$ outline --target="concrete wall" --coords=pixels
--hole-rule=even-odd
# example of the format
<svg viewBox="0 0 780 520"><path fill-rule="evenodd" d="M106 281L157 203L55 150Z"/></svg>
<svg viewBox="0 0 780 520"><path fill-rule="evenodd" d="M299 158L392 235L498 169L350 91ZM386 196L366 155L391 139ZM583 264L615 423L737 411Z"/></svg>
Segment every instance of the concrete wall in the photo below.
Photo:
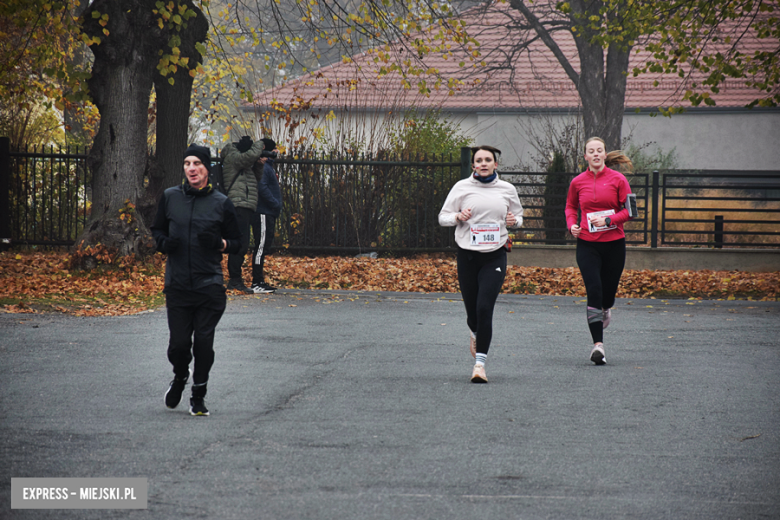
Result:
<svg viewBox="0 0 780 520"><path fill-rule="evenodd" d="M750 170L777 170L780 166L780 110L732 110L722 109L691 111L668 118L661 116L652 117L647 113L627 113L624 118L623 137L631 135L633 144L655 143L644 151L651 153L656 147L665 153L675 150L679 169ZM461 127L466 134L474 138L480 144L490 144L502 149L503 166L511 167L520 163L535 164L535 152L528 135L529 125L538 125L538 118L518 113L497 113L455 114L451 118L461 121ZM562 125L573 118L565 115L544 116Z"/></svg>
<svg viewBox="0 0 780 520"><path fill-rule="evenodd" d="M657 248L627 247L626 269L635 270L697 270L763 272L771 272L780 271L780 250L759 250L680 248ZM508 258L509 265L524 267L544 267L559 268L576 267L576 246L532 246L524 245L514 247Z"/></svg>
<svg viewBox="0 0 780 520"><path fill-rule="evenodd" d="M652 144L644 151L650 155L657 149L665 153L676 150L677 168L686 169L736 170L780 170L780 110L769 109L743 110L715 109L694 110L668 118L661 116L652 117L647 113L627 112L624 117L623 136L630 136L634 145ZM490 144L503 150L500 167L510 169L522 163L535 166L537 153L532 145L528 129L540 126L540 117L519 112L478 112L460 111L442 114L451 122L459 126L463 134L473 138L476 144ZM321 128L323 142L334 142L340 139L336 136L350 135L367 144L382 142L387 130L385 126L389 121L384 111L346 112L334 110L335 117L308 121L306 125L299 128L297 133L310 134L316 126ZM576 119L572 116L561 114L549 114L541 117L561 126ZM399 112L390 116L397 125Z"/></svg>

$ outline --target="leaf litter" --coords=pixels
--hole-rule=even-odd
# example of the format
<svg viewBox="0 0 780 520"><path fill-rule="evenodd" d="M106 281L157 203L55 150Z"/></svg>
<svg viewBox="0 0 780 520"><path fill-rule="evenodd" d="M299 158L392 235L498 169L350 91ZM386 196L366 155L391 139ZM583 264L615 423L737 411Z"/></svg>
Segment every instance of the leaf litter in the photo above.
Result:
<svg viewBox="0 0 780 520"><path fill-rule="evenodd" d="M2 252L0 256L0 304L6 313L60 312L80 316L113 316L149 312L164 305L163 287L165 257L159 253L143 264L127 258L91 272L70 271L68 254L61 252L36 252L30 253ZM267 258L265 268L268 282L280 288L297 289L343 290L375 292L459 293L455 255L441 253L399 258L305 257L274 255ZM780 296L780 272L754 273L735 271L679 271L625 270L617 296L621 298L654 298L719 299L778 300ZM508 267L503 289L504 294L554 295L582 297L587 295L578 268ZM251 280L251 266L245 261L244 280ZM267 295L246 297L267 299ZM222 269L227 273L225 256Z"/></svg>

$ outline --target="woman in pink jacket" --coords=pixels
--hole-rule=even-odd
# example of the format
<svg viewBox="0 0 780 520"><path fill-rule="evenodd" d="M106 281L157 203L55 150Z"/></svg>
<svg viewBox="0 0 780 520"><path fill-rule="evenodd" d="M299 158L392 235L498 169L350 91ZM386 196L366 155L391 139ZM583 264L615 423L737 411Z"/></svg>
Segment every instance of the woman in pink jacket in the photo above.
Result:
<svg viewBox="0 0 780 520"><path fill-rule="evenodd" d="M584 157L588 164L588 169L573 179L569 188L565 212L568 228L577 241L576 257L587 292L587 319L593 342L590 359L597 365L604 365L606 361L603 339L603 330L608 326L618 287L625 263L626 253L625 235L623 224L630 219L628 211L624 206L631 189L625 176L609 167L619 164L625 165L630 171L633 167L629 158L619 151L607 152L602 138L592 137L586 143ZM581 210L581 221L577 222L578 210Z"/></svg>
<svg viewBox="0 0 780 520"><path fill-rule="evenodd" d="M449 193L439 215L439 223L443 226L456 226L455 237L457 248L458 279L467 315L467 324L470 330L470 350L475 362L471 378L472 383L487 383L485 364L492 337L492 320L494 307L506 274L508 242L508 227L521 227L523 211L515 186L498 178L497 172L499 149L486 145L472 149L472 159L473 175L455 184Z"/></svg>

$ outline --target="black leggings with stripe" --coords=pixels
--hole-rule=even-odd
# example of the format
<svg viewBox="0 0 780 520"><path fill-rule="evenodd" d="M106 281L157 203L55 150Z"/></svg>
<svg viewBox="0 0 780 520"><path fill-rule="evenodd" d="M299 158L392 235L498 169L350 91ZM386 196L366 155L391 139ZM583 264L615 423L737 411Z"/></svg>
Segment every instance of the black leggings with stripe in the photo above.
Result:
<svg viewBox="0 0 780 520"><path fill-rule="evenodd" d="M626 254L625 238L607 242L591 242L580 239L577 240L576 258L587 292L587 307L591 309L607 309L614 306L616 294L625 264ZM588 323L594 343L603 342L603 325L601 316L589 316Z"/></svg>
<svg viewBox="0 0 780 520"><path fill-rule="evenodd" d="M492 338L492 320L494 307L503 284L506 272L507 260L506 251L503 247L493 252L483 253L458 248L457 263L459 283L467 314L467 324L470 330L476 333L476 351L487 355Z"/></svg>

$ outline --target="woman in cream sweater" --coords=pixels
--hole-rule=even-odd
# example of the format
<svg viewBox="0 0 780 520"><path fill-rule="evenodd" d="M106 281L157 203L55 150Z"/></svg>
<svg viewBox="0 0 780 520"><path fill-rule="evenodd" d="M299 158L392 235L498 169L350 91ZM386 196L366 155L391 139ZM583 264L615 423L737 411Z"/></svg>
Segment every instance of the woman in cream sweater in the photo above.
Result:
<svg viewBox="0 0 780 520"><path fill-rule="evenodd" d="M457 263L459 283L467 315L467 324L471 332L470 345L471 353L475 360L471 381L475 383L487 383L485 364L492 337L492 322L493 310L506 274L507 252L511 248L507 228L521 226L523 211L515 188L509 183L499 179L497 173L499 150L493 147L484 145L472 149L473 175L460 181L453 186L439 214L439 224L446 227L456 226L455 235L457 247Z"/></svg>

